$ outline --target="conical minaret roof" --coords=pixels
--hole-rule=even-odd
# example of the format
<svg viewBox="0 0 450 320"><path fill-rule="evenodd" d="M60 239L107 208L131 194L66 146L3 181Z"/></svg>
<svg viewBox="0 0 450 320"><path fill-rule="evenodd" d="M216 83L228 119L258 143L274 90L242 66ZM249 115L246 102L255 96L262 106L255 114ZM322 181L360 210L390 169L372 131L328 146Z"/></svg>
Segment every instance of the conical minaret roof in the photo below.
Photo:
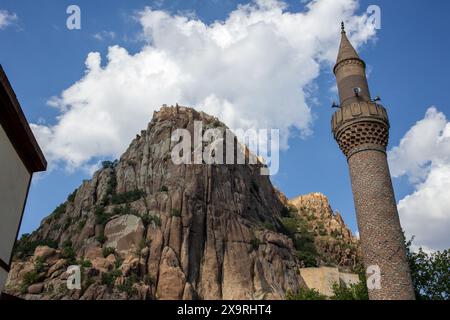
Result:
<svg viewBox="0 0 450 320"><path fill-rule="evenodd" d="M337 59L336 61L336 65L345 60L353 59L357 59L362 61L359 56L358 54L350 42L346 34L344 26L344 24L342 21L341 27L342 31L341 32L341 41Z"/></svg>

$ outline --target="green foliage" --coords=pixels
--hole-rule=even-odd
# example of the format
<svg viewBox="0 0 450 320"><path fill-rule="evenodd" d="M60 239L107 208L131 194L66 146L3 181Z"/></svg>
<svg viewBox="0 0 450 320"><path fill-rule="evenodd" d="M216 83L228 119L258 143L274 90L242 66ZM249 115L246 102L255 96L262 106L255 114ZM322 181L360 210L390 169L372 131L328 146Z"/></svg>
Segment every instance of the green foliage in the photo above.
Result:
<svg viewBox="0 0 450 320"><path fill-rule="evenodd" d="M274 231L274 232L277 231L276 227L273 223L269 221L265 221L262 225L262 228L267 230Z"/></svg>
<svg viewBox="0 0 450 320"><path fill-rule="evenodd" d="M68 201L73 203L75 199L77 191L79 190L77 189L76 189L68 196L67 201Z"/></svg>
<svg viewBox="0 0 450 320"><path fill-rule="evenodd" d="M57 289L57 292L62 295L67 295L69 293L69 289L67 288L67 284L65 283L60 283Z"/></svg>
<svg viewBox="0 0 450 320"><path fill-rule="evenodd" d="M104 244L107 240L107 238L104 233L104 230L102 229L99 234L96 238L96 239L100 244Z"/></svg>
<svg viewBox="0 0 450 320"><path fill-rule="evenodd" d="M115 248L109 247L104 247L102 251L103 257L105 258L111 254L115 254Z"/></svg>
<svg viewBox="0 0 450 320"><path fill-rule="evenodd" d="M341 238L341 234L342 235L338 230L332 230L331 232L331 236L336 239Z"/></svg>
<svg viewBox="0 0 450 320"><path fill-rule="evenodd" d="M72 223L72 219L71 217L67 217L64 222L63 229L66 230L69 228Z"/></svg>
<svg viewBox="0 0 450 320"><path fill-rule="evenodd" d="M298 224L297 219L291 217L281 218L282 225L283 225L288 236L291 236L297 233L298 231Z"/></svg>
<svg viewBox="0 0 450 320"><path fill-rule="evenodd" d="M336 300L369 300L368 294L368 290L366 284L367 280L366 279L364 267L360 265L355 269L359 276L359 283L355 284L346 285L342 283L340 286L336 282L333 286L333 296L329 299Z"/></svg>
<svg viewBox="0 0 450 320"><path fill-rule="evenodd" d="M51 217L52 220L57 220L65 213L67 205L65 204L67 203L62 203L64 204L61 204L52 212Z"/></svg>
<svg viewBox="0 0 450 320"><path fill-rule="evenodd" d="M297 215L299 210L298 209L297 207L291 204L289 204L287 208L288 208L289 213L289 217L290 215L291 217Z"/></svg>
<svg viewBox="0 0 450 320"><path fill-rule="evenodd" d="M310 251L296 251L296 255L300 261L302 261L305 267L317 267L317 262L316 257L317 259L317 253Z"/></svg>
<svg viewBox="0 0 450 320"><path fill-rule="evenodd" d="M46 267L44 263L44 259L41 257L37 257L35 261L35 271L38 273L40 273L44 271Z"/></svg>
<svg viewBox="0 0 450 320"><path fill-rule="evenodd" d="M290 212L288 207L284 206L283 207L281 210L281 217L290 217Z"/></svg>
<svg viewBox="0 0 450 320"><path fill-rule="evenodd" d="M121 276L122 275L121 271L116 269L110 272L104 273L102 275L102 284L106 285L110 288L112 288L117 277Z"/></svg>
<svg viewBox="0 0 450 320"><path fill-rule="evenodd" d="M219 119L215 119L211 124L211 127L214 128L218 128L223 127L223 125L220 121Z"/></svg>
<svg viewBox="0 0 450 320"><path fill-rule="evenodd" d="M290 204L287 206L283 206L282 210L281 211L281 217L284 218L295 218L295 217L298 213L298 209L294 205Z"/></svg>
<svg viewBox="0 0 450 320"><path fill-rule="evenodd" d="M86 279L82 284L80 295L80 296L84 296L83 295L90 286L95 283L95 281L94 279L90 277L86 277L85 279Z"/></svg>
<svg viewBox="0 0 450 320"><path fill-rule="evenodd" d="M106 212L104 207L102 206L97 206L94 213L95 215L95 222L96 224L104 226L108 222L110 218L110 214Z"/></svg>
<svg viewBox="0 0 450 320"><path fill-rule="evenodd" d="M78 223L77 230L80 231L83 229L87 221L87 217L85 216L83 216L79 221Z"/></svg>
<svg viewBox="0 0 450 320"><path fill-rule="evenodd" d="M116 215L134 215L139 216L139 214L136 210L132 209L129 203L128 203L123 207L115 207L113 210L113 214Z"/></svg>
<svg viewBox="0 0 450 320"><path fill-rule="evenodd" d="M47 246L53 248L57 248L58 244L56 241L48 239L44 240L37 240L31 241L31 234L23 234L20 239L16 241L14 248L14 259L23 259L34 254L34 252L37 246Z"/></svg>
<svg viewBox="0 0 450 320"><path fill-rule="evenodd" d="M21 293L24 294L26 293L28 287L33 284L38 282L41 281L43 271L44 272L45 272L47 267L42 257L38 257L35 262L34 266L34 270L31 271L26 273L23 277L21 285Z"/></svg>
<svg viewBox="0 0 450 320"><path fill-rule="evenodd" d="M102 205L106 206L107 205L109 204L112 197L115 193L115 192L117 185L117 180L116 175L114 170L110 174L107 184L106 191L106 193L101 201ZM114 168L117 164L117 159L114 163L108 162L106 168Z"/></svg>
<svg viewBox="0 0 450 320"><path fill-rule="evenodd" d="M75 265L77 261L76 260L76 254L72 246L72 244L70 240L63 242L61 254L62 258L66 259L67 264L71 265Z"/></svg>
<svg viewBox="0 0 450 320"><path fill-rule="evenodd" d="M117 289L120 291L125 292L129 295L132 295L136 293L135 287L134 289L133 286L137 281L137 277L135 274L131 274L130 277L125 279L123 283L117 286Z"/></svg>
<svg viewBox="0 0 450 320"><path fill-rule="evenodd" d="M107 169L112 167L112 162L110 161L103 161L102 163L102 167L103 169Z"/></svg>
<svg viewBox="0 0 450 320"><path fill-rule="evenodd" d="M141 190L131 190L133 191L129 191L118 194L113 194L111 198L111 203L116 204L129 203L135 201L141 198L145 195L145 192Z"/></svg>
<svg viewBox="0 0 450 320"><path fill-rule="evenodd" d="M286 217L281 219L282 227L283 227L281 231L287 236L291 238L293 242L294 246L296 250L296 255L298 259L302 261L305 267L313 267L317 266L317 252L316 247L314 241L314 237L313 233L308 230L308 225L306 220L298 214L293 214L291 211L290 217Z"/></svg>
<svg viewBox="0 0 450 320"><path fill-rule="evenodd" d="M163 185L162 187L161 185L160 192L168 192L169 190L167 186Z"/></svg>
<svg viewBox="0 0 450 320"><path fill-rule="evenodd" d="M253 238L252 239L250 243L252 247L252 248L254 251L258 250L261 243L262 242L258 239L260 238L255 237Z"/></svg>
<svg viewBox="0 0 450 320"><path fill-rule="evenodd" d="M21 291L22 293L26 293L27 288L31 285L38 282L40 279L40 277L38 273L34 270L33 271L27 272L23 277L22 283L21 286Z"/></svg>
<svg viewBox="0 0 450 320"><path fill-rule="evenodd" d="M171 216L174 217L180 217L181 215L181 213L179 209L173 208L171 211Z"/></svg>
<svg viewBox="0 0 450 320"><path fill-rule="evenodd" d="M300 288L299 292L295 294L288 292L286 295L286 299L289 300L326 300L326 296L321 294L317 291L314 289L312 289Z"/></svg>
<svg viewBox="0 0 450 320"><path fill-rule="evenodd" d="M92 264L90 260L87 260L83 258L79 260L78 260L76 264L84 268L88 268L92 267Z"/></svg>
<svg viewBox="0 0 450 320"><path fill-rule="evenodd" d="M119 256L117 256L114 264L115 269L116 269L120 268L123 262L123 258L122 258Z"/></svg>
<svg viewBox="0 0 450 320"><path fill-rule="evenodd" d="M366 285L366 281L361 281L360 279L360 283L347 285L343 284L339 285L338 283L333 284L333 296L329 299L334 300L368 300L368 291Z"/></svg>
<svg viewBox="0 0 450 320"><path fill-rule="evenodd" d="M105 169L113 169L117 166L118 162L118 160L113 160L115 161L103 161L102 164L102 168Z"/></svg>
<svg viewBox="0 0 450 320"><path fill-rule="evenodd" d="M159 216L155 214L150 214L148 213L144 215L141 218L144 225L146 227L152 223L153 223L157 226L161 226L161 220Z"/></svg>
<svg viewBox="0 0 450 320"><path fill-rule="evenodd" d="M113 195L117 186L117 179L115 174L112 174L109 179L108 182L106 192L107 195Z"/></svg>
<svg viewBox="0 0 450 320"><path fill-rule="evenodd" d="M413 283L417 300L450 300L450 251L449 249L428 254L421 247L416 253L411 250L412 239L406 242L407 252L407 256L409 264Z"/></svg>
<svg viewBox="0 0 450 320"><path fill-rule="evenodd" d="M297 250L302 251L307 251L316 254L315 248L314 237L312 233L304 232L306 233L297 233L294 237L294 245Z"/></svg>

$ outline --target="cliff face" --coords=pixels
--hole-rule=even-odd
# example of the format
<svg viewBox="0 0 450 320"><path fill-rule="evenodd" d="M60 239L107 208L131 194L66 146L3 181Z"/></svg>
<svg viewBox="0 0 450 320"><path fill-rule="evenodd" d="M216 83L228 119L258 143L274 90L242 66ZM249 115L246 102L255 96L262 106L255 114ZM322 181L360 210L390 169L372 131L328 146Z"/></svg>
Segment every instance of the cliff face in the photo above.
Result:
<svg viewBox="0 0 450 320"><path fill-rule="evenodd" d="M287 291L296 292L305 285L297 269L304 264L302 251L293 235L302 232L299 228L287 233L283 218L293 214L273 187L268 177L260 175L261 165L175 165L171 159L171 151L176 142L171 142L171 134L176 128L188 129L193 137L194 121L202 121L204 128L226 128L218 119L190 108L178 107L163 107L153 118L146 129L136 136L118 162L103 162L103 168L96 172L91 180L85 182L30 235L24 237L16 244L16 260L13 264L6 292L29 299L271 299L283 299ZM68 266L73 264L81 265L81 290L68 290L66 284ZM290 206L298 209L296 213L299 217L310 208L319 216L322 206L314 209L310 202L294 200ZM339 230L344 237L351 237L348 230L333 213L331 222L326 224L327 231ZM335 257L337 264L348 265Z"/></svg>

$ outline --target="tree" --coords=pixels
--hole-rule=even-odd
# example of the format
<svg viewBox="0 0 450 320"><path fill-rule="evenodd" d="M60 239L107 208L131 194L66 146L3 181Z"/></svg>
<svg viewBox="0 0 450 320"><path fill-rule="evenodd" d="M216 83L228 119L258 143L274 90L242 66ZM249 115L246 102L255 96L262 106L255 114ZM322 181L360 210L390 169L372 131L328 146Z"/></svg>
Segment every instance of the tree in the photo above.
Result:
<svg viewBox="0 0 450 320"><path fill-rule="evenodd" d="M450 286L450 254L449 249L432 253L425 253L421 247L416 253L411 250L411 245L414 238L406 242L407 254L413 283L417 300L449 300Z"/></svg>
<svg viewBox="0 0 450 320"><path fill-rule="evenodd" d="M333 286L333 296L329 299L334 300L368 300L368 291L366 286L366 282L360 278L360 282L356 284L342 284L340 285L336 283ZM364 279L365 281L365 276Z"/></svg>
<svg viewBox="0 0 450 320"><path fill-rule="evenodd" d="M359 263L355 268L356 273L358 273L359 278L359 282L355 284L349 284L341 283L340 286L337 282L333 286L333 296L329 299L334 300L369 300L368 294L368 290L366 285L367 281L365 272L364 267Z"/></svg>
<svg viewBox="0 0 450 320"><path fill-rule="evenodd" d="M298 292L295 294L291 292L287 292L286 297L287 300L326 300L326 296L321 294L317 291L314 289L300 288Z"/></svg>

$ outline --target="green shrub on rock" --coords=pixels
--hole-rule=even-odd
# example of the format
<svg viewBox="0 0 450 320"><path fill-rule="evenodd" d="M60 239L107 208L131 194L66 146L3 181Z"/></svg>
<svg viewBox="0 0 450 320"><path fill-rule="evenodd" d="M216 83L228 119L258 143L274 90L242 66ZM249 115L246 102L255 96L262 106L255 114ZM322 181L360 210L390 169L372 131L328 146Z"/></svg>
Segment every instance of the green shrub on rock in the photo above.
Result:
<svg viewBox="0 0 450 320"><path fill-rule="evenodd" d="M104 247L102 251L103 257L105 258L111 254L115 254L115 248L109 247Z"/></svg>
<svg viewBox="0 0 450 320"><path fill-rule="evenodd" d="M180 217L181 215L181 213L179 209L173 208L171 211L171 216L174 217Z"/></svg>
<svg viewBox="0 0 450 320"><path fill-rule="evenodd" d="M289 300L326 300L326 296L321 294L317 291L314 289L300 288L300 290L295 294L288 292L286 295L286 299Z"/></svg>

